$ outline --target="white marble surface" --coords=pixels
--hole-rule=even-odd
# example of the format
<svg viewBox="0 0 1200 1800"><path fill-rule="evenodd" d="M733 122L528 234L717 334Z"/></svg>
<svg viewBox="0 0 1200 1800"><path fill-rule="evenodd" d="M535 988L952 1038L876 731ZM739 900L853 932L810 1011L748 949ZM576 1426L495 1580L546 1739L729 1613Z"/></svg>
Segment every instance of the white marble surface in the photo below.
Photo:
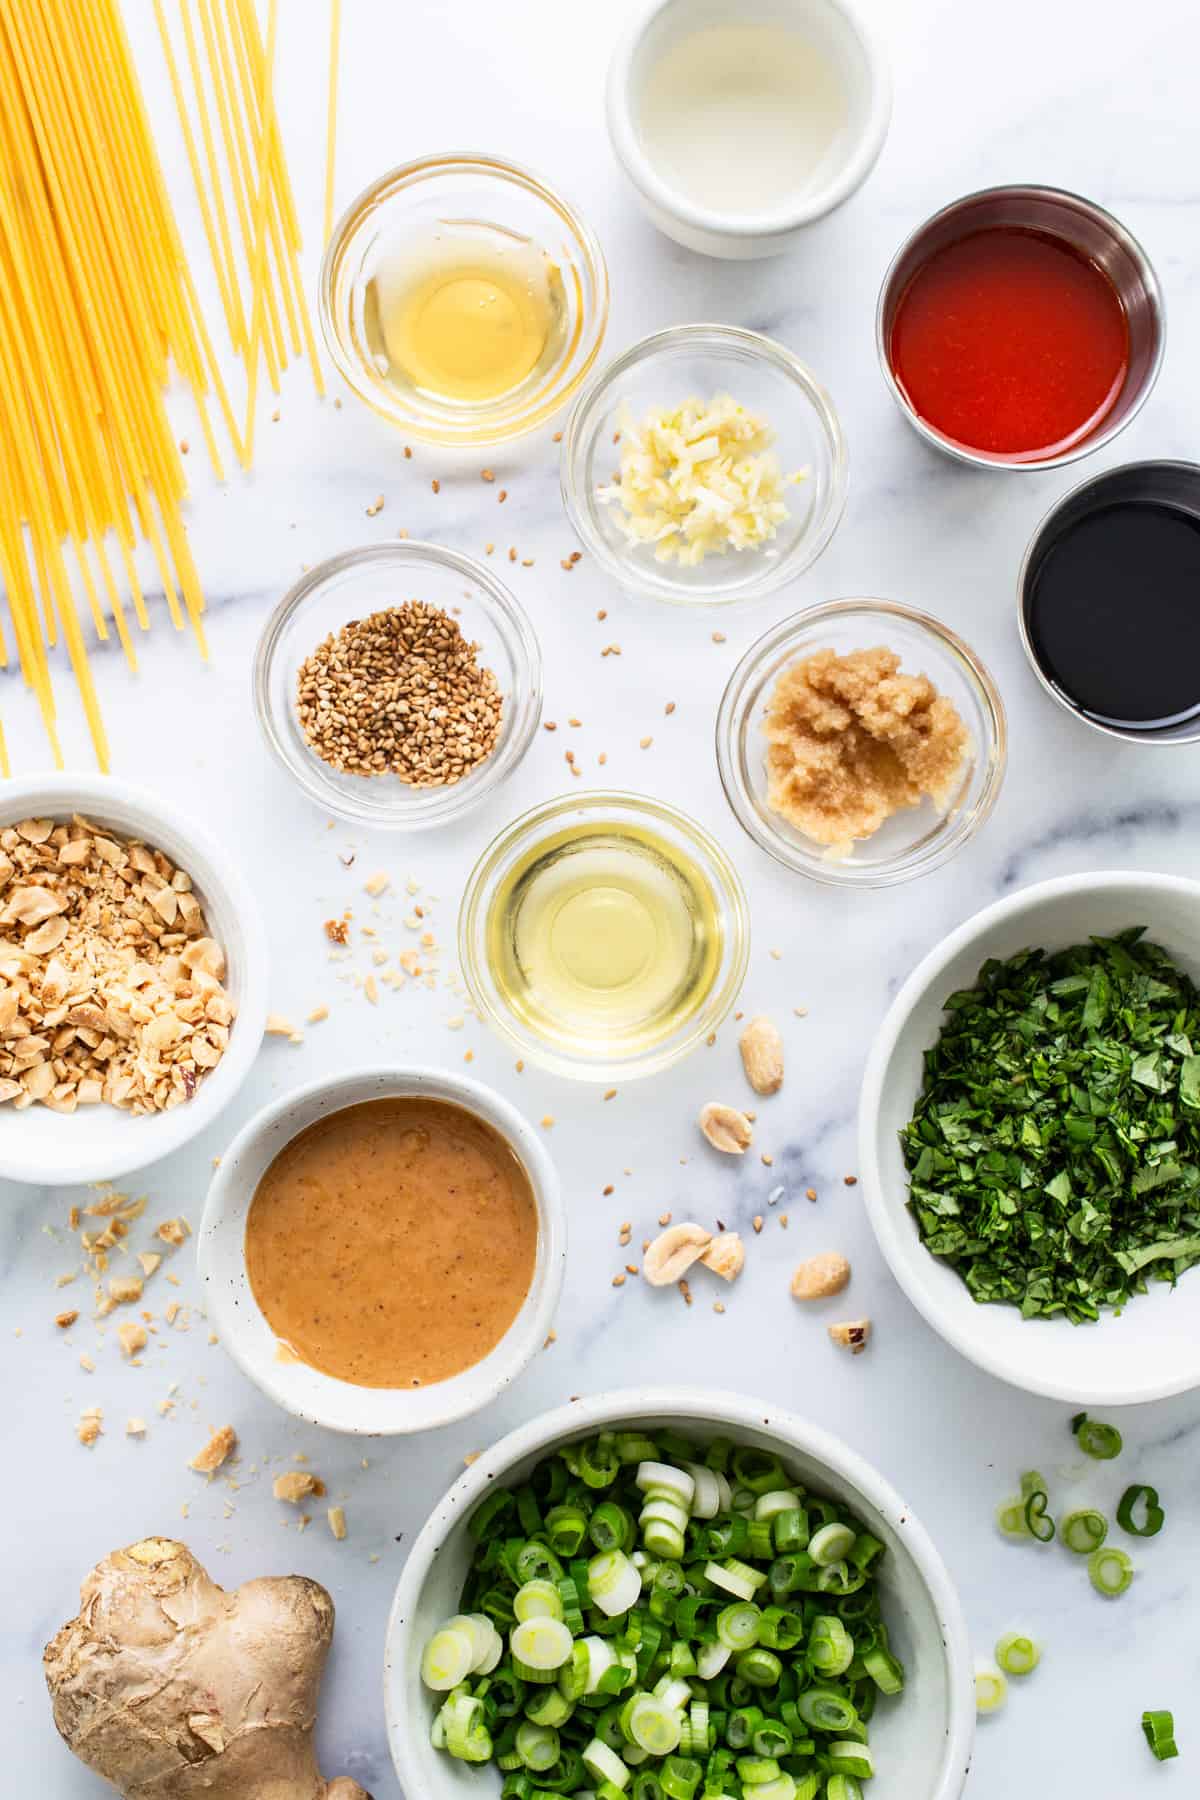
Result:
<svg viewBox="0 0 1200 1800"><path fill-rule="evenodd" d="M851 444L851 503L832 548L791 591L719 621L640 607L558 559L569 550L549 433L492 459L511 498L423 452L405 463L398 443L354 407L317 406L299 369L287 377L280 424L262 423L256 473L216 491L199 479L190 530L211 601L211 668L158 617L136 683L110 654L96 659L120 774L150 780L224 837L256 886L274 941L273 1005L295 1017L326 1000L332 1015L297 1048L271 1040L237 1104L189 1151L137 1178L153 1218L200 1214L210 1162L258 1104L321 1071L372 1056L463 1058L537 1119L549 1112L574 1235L556 1343L490 1415L423 1440L366 1446L297 1426L262 1399L195 1322L129 1369L89 1325L57 1333L55 1277L74 1262L63 1225L75 1192L10 1190L0 1213L5 1395L5 1603L0 1612L0 1708L8 1793L87 1800L102 1788L57 1741L41 1681L40 1647L74 1605L76 1583L99 1554L149 1531L181 1533L223 1580L296 1568L334 1591L340 1618L320 1736L327 1770L353 1772L382 1800L396 1800L378 1696L382 1626L406 1546L467 1452L569 1395L664 1375L768 1394L840 1433L902 1488L945 1552L980 1648L1017 1623L1045 1637L1044 1669L981 1734L969 1800L1002 1800L1016 1787L1078 1795L1195 1791L1199 1516L1193 1448L1200 1398L1145 1408L1123 1419L1129 1449L1116 1471L1093 1471L1074 1492L1110 1502L1127 1478L1159 1485L1170 1517L1127 1600L1106 1608L1067 1557L1010 1549L990 1529L992 1508L1023 1467L1069 1464L1066 1412L985 1378L940 1345L891 1284L852 1189L853 1119L863 1051L897 981L949 926L1018 883L1102 865L1195 872L1198 752L1138 753L1092 736L1051 706L1024 667L1014 625L1014 572L1034 523L1080 473L986 477L926 452L895 413L876 368L871 326L878 280L895 244L919 218L957 193L1004 178L1043 180L1081 190L1113 208L1148 245L1166 288L1172 330L1159 391L1126 436L1091 464L1195 451L1197 248L1194 23L1187 0L1012 0L999 10L956 0L875 0L894 57L897 94L892 137L868 186L785 262L747 266L708 263L666 244L636 214L609 156L601 115L603 63L626 6L491 0L347 0L339 201L388 165L435 147L488 147L544 169L579 201L607 247L615 291L609 349L676 320L719 318L772 331L810 361L836 397ZM572 785L562 758L568 739L592 782L643 787L693 808L738 856L752 899L754 945L744 1004L783 1020L790 1066L784 1093L760 1107L759 1141L776 1160L732 1169L704 1151L691 1122L700 1102L743 1093L732 1029L683 1067L614 1099L527 1071L479 1027L451 1033L452 997L412 985L369 1008L328 962L320 922L347 903L366 916L362 879L377 867L421 882L446 945L464 872L501 818ZM583 717L581 730L542 735L490 814L412 843L329 830L268 760L249 713L249 660L266 611L304 563L403 528L470 551L512 543L536 565L510 571L546 651L548 718ZM741 841L717 785L709 735L721 684L747 643L791 609L835 595L893 595L938 613L971 640L1000 680L1013 725L1009 781L992 822L964 855L921 885L849 899L791 878ZM750 1264L719 1318L703 1283L689 1312L674 1293L610 1288L622 1218L642 1232L666 1208L743 1227ZM324 4L290 0L279 84L298 193L315 239L322 174ZM849 1362L787 1297L788 1272L801 1253L839 1247L854 1260L854 1306L877 1321L871 1354ZM273 1501L261 1462L303 1452L346 1503L351 1535L342 1545ZM130 14L181 217L191 231L193 211L145 0L130 0ZM231 1421L245 1446L236 1495L185 1468L210 1427ZM1137 1731L1143 1706L1175 1708L1186 1761L1154 1770ZM17 767L43 764L37 726L10 670L0 697ZM90 1454L74 1441L79 1410L103 1405L107 1434ZM64 734L73 763L90 756L64 677ZM196 1296L190 1247L176 1261L185 1300ZM150 1419L145 1443L123 1438L128 1413ZM155 1409L174 1382L180 1403L166 1420ZM923 1800L897 1779L880 1792Z"/></svg>

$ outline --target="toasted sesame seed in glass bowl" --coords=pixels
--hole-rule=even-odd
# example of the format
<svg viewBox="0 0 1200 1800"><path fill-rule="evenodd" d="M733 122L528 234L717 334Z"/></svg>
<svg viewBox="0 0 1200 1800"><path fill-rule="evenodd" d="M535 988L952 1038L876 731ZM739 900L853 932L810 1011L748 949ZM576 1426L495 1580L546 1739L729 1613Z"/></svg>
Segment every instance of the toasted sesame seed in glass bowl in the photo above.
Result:
<svg viewBox="0 0 1200 1800"><path fill-rule="evenodd" d="M847 488L847 448L832 401L809 369L786 347L758 333L716 324L689 324L658 332L633 345L604 369L578 397L563 435L560 485L566 511L589 556L626 591L681 605L715 605L760 599L809 568L829 543L844 511ZM619 435L630 419L638 424L651 409L674 409L692 397L706 402L724 393L749 412L760 416L774 433L773 453L784 476L803 474L798 482L785 481L783 496L789 512L772 538L748 548L711 551L695 567L657 559L653 544L633 542L621 529L622 509L616 498L604 499L601 491L610 488L622 455Z"/></svg>
<svg viewBox="0 0 1200 1800"><path fill-rule="evenodd" d="M531 623L508 588L477 560L428 542L408 540L346 551L312 568L286 595L268 621L257 647L253 679L256 714L270 749L313 803L343 818L376 828L413 830L440 825L461 816L492 793L520 763L536 731L542 707L541 655ZM468 642L478 644L477 666L493 671L503 700L499 731L492 751L457 782L421 787L392 774L368 776L338 771L313 751L301 728L297 707L299 670L320 644L351 622L411 600L425 601L452 615Z"/></svg>
<svg viewBox="0 0 1200 1800"><path fill-rule="evenodd" d="M992 678L972 650L940 621L900 603L878 599L840 599L801 611L770 630L749 649L728 680L718 712L715 736L718 768L727 799L744 831L782 865L827 885L872 888L895 885L930 872L956 853L985 822L997 798L1005 772L1007 731L1004 704ZM786 668L819 650L831 649L841 655L882 646L899 653L901 675L925 675L939 692L951 700L969 733L969 745L956 791L941 810L929 798L888 818L869 838L855 840L848 854L834 851L799 832L769 805L765 713L777 680Z"/></svg>
<svg viewBox="0 0 1200 1800"><path fill-rule="evenodd" d="M494 445L535 429L567 403L594 365L604 336L609 307L609 278L600 243L574 207L536 174L500 158L481 154L438 154L414 160L383 175L357 197L335 227L323 260L318 288L321 325L332 361L360 399L410 438L446 446ZM513 386L488 398L456 398L417 384L399 386L388 377L387 334L379 315L378 280L409 263L418 269L438 242L450 237L483 258L535 251L553 271L557 296L556 329L543 357Z"/></svg>

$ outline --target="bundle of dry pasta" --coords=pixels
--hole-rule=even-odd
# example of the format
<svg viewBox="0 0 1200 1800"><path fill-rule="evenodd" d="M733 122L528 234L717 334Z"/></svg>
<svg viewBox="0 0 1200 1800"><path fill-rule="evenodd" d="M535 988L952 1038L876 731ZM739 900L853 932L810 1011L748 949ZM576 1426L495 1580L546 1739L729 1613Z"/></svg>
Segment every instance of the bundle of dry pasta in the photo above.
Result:
<svg viewBox="0 0 1200 1800"><path fill-rule="evenodd" d="M86 617L101 641L115 629L131 668L137 665L127 606L142 630L149 621L135 553L148 543L175 628L189 620L204 654L204 599L183 526L185 471L163 394L173 366L190 386L214 472L225 474L210 411L215 401L241 464L250 463L260 355L272 388L287 358L284 334L296 354L302 337L319 393L323 384L299 270L300 233L274 103L273 72L278 0L270 0L265 39L252 0L197 0L207 88L190 0L179 6L211 187L206 185L160 0L155 2L230 332L247 368L247 423L239 429L208 332L158 158L118 0L0 0L0 575L22 674L35 695L57 765L62 765L48 655L61 638L74 668L100 767L109 766L108 745L87 660ZM209 105L215 102L245 266L235 260ZM0 665L9 662L9 641L0 629ZM8 755L0 728L0 771L8 772Z"/></svg>
<svg viewBox="0 0 1200 1800"><path fill-rule="evenodd" d="M0 569L22 672L37 698L56 761L62 764L46 653L61 637L72 660L101 768L108 767L107 743L88 666L76 595L83 594L98 637L107 638L112 620L131 666L137 666L122 588L143 628L148 618L133 552L140 538L149 542L173 622L181 628L185 610L203 649L203 598L179 513L187 484L162 393L171 360L191 385L214 467L222 467L207 408L214 393L236 439L236 428L196 297L140 95L116 0L6 0L0 11Z"/></svg>
<svg viewBox="0 0 1200 1800"><path fill-rule="evenodd" d="M274 394L291 355L307 355L318 394L325 391L299 266L300 232L274 105L274 70L279 0L269 0L265 42L252 0L178 0L177 12L183 56L178 55L163 0L153 3L193 180L230 336L247 369L247 409L242 454L247 461L253 450L260 361Z"/></svg>

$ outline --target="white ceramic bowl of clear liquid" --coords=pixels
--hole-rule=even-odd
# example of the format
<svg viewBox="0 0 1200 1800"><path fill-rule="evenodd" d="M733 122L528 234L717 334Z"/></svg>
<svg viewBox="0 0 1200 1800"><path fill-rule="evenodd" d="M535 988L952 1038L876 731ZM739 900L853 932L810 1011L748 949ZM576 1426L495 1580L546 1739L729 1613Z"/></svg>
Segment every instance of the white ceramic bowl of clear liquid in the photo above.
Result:
<svg viewBox="0 0 1200 1800"><path fill-rule="evenodd" d="M885 55L854 0L643 0L613 55L608 77L607 120L614 151L648 216L668 237L690 249L727 260L766 257L793 248L806 228L849 198L869 175L884 145L891 113L891 82Z"/></svg>

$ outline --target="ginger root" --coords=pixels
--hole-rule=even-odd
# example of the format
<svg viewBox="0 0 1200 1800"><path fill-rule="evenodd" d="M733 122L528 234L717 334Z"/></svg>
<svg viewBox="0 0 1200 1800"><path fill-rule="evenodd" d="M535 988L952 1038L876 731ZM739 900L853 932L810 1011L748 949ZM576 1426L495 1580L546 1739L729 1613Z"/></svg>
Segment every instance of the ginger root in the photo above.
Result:
<svg viewBox="0 0 1200 1800"><path fill-rule="evenodd" d="M75 1754L132 1800L371 1800L357 1782L345 1776L326 1783L318 1771L312 1741L317 1694L335 1623L332 1599L319 1584L298 1576L255 1579L229 1594L212 1581L184 1544L155 1536L109 1554L82 1583L80 1614L63 1627L44 1651L44 1667L58 1731Z"/></svg>

